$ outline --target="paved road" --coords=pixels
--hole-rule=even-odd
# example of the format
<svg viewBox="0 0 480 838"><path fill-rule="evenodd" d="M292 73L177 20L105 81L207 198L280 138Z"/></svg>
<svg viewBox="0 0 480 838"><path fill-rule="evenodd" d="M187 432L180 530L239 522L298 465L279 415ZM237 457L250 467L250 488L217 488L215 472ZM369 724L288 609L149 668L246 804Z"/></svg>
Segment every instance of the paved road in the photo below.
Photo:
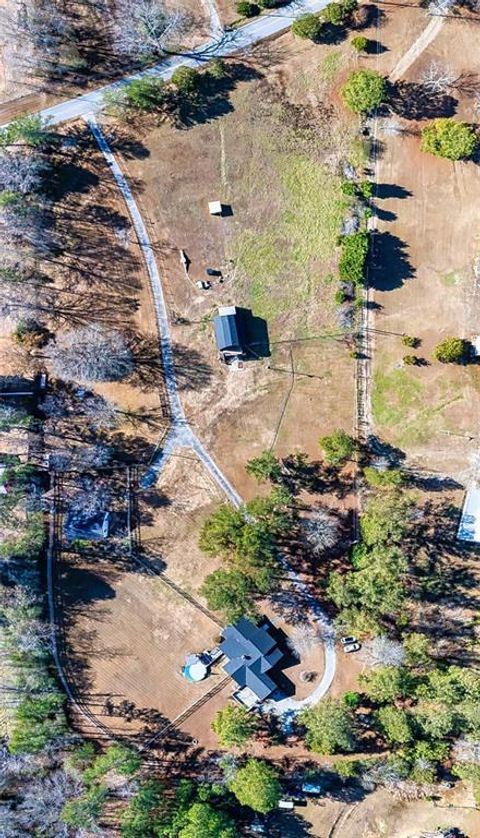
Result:
<svg viewBox="0 0 480 838"><path fill-rule="evenodd" d="M45 109L38 113L53 125L83 117L101 110L105 92L120 89L131 81L146 75L153 75L168 81L175 69L181 66L201 67L214 57L227 57L240 50L244 52L259 42L274 36L289 28L293 20L302 13L321 11L327 4L328 0L296 0L289 5L258 18L234 30L223 33L221 37L215 36L191 53L171 57L152 68L128 76L112 84L104 86L81 96Z"/></svg>

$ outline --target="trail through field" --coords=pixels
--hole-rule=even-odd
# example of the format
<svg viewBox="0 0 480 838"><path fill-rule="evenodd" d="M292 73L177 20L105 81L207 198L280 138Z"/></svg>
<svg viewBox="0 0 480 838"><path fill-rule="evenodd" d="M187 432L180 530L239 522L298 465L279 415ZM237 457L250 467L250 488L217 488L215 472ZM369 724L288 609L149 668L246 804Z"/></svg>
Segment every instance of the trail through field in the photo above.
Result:
<svg viewBox="0 0 480 838"><path fill-rule="evenodd" d="M445 24L446 17L439 16L432 19L420 35L403 56L399 60L391 72L389 76L390 81L394 82L399 80L407 71L410 67L436 38Z"/></svg>
<svg viewBox="0 0 480 838"><path fill-rule="evenodd" d="M210 24L210 31L213 37L220 37L223 33L224 29L221 21L215 0L201 0L209 16Z"/></svg>

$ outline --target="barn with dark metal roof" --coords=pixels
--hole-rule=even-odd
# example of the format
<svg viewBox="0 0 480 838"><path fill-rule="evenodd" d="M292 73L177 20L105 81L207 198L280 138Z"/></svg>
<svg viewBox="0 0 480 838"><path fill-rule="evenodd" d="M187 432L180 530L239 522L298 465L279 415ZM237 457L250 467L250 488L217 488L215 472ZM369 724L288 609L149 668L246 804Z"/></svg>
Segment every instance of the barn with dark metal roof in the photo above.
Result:
<svg viewBox="0 0 480 838"><path fill-rule="evenodd" d="M236 357L243 357L245 353L243 327L242 319L240 311L234 306L225 306L219 308L218 314L214 317L214 328L217 347L225 360L232 359Z"/></svg>

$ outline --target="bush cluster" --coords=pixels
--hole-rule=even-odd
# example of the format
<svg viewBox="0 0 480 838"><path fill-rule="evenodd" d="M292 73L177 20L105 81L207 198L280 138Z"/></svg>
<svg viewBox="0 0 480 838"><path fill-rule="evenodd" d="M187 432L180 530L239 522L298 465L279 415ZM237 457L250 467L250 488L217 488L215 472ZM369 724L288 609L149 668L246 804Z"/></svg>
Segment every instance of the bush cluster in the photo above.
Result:
<svg viewBox="0 0 480 838"><path fill-rule="evenodd" d="M367 231L358 231L358 232L342 237L341 242L342 252L340 257L339 268L340 280L347 281L362 285L365 280L365 269L369 246L369 236Z"/></svg>

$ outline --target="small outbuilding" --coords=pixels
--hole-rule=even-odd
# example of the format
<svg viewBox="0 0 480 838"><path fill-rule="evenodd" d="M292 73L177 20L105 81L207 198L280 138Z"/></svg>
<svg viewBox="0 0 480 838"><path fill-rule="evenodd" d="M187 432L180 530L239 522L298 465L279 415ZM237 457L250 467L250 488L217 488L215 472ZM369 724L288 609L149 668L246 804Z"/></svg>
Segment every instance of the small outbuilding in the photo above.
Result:
<svg viewBox="0 0 480 838"><path fill-rule="evenodd" d="M223 206L221 202L217 200L218 201L211 201L208 205L210 214L213 215L218 215L222 216L223 212Z"/></svg>
<svg viewBox="0 0 480 838"><path fill-rule="evenodd" d="M109 537L111 529L111 516L109 511L101 511L94 515L85 515L80 512L72 511L67 515L64 527L64 533L67 538L71 540L81 539L91 541L103 540Z"/></svg>
<svg viewBox="0 0 480 838"><path fill-rule="evenodd" d="M219 308L218 313L214 319L214 328L217 347L225 362L229 363L231 361L245 356L245 343L244 326L240 310L234 306L225 306Z"/></svg>
<svg viewBox="0 0 480 838"><path fill-rule="evenodd" d="M467 491L457 534L457 539L463 541L480 543L480 489L472 485Z"/></svg>

